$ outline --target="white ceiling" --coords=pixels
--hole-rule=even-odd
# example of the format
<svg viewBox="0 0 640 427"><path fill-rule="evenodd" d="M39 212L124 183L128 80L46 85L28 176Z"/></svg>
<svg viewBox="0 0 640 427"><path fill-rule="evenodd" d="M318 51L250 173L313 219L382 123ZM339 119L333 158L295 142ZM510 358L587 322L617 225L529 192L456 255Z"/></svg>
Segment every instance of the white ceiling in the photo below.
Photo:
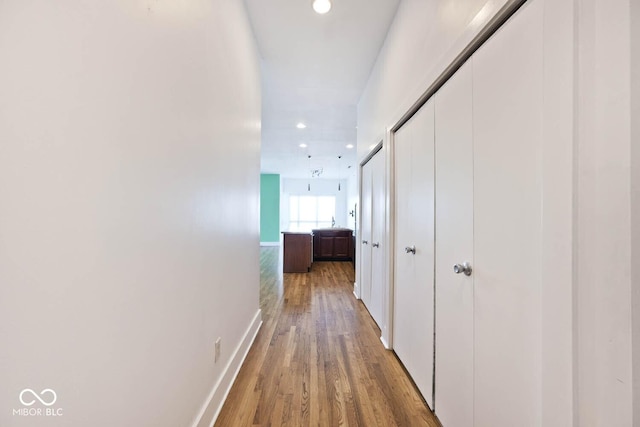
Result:
<svg viewBox="0 0 640 427"><path fill-rule="evenodd" d="M262 59L263 91L262 136L262 153L261 168L263 173L278 173L285 177L308 178L312 169L324 168L321 178L346 178L349 166L356 166L356 149L345 149L346 144L356 144L357 104L400 0L332 0L333 8L325 15L316 15L311 6L311 0L245 0ZM304 122L307 127L301 130L296 128L297 122ZM299 148L300 143L308 144L308 148Z"/></svg>

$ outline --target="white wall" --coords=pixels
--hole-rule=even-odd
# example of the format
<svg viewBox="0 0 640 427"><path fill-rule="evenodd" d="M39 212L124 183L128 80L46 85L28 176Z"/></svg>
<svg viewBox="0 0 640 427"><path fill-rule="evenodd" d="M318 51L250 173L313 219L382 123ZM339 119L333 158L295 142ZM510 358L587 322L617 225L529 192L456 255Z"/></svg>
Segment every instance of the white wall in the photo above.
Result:
<svg viewBox="0 0 640 427"><path fill-rule="evenodd" d="M421 0L403 0L400 4L383 46L372 71L358 106L358 160L363 159L374 145L384 138L386 127L390 126L405 113L418 98L508 0L470 0L462 2L458 0L427 1Z"/></svg>
<svg viewBox="0 0 640 427"><path fill-rule="evenodd" d="M282 185L280 218L281 222L281 230L285 231L289 229L289 199L290 195L332 196L336 197L336 206L335 227L353 228L352 217L348 216L348 212L351 208L347 205L347 197L348 189L347 180L323 179L316 178L311 180L287 178L281 179ZM340 182L340 191L337 189ZM308 189L308 184L310 184L310 192Z"/></svg>
<svg viewBox="0 0 640 427"><path fill-rule="evenodd" d="M631 266L640 266L640 135L640 2L630 2L631 11L630 15L631 41L631 145L631 223ZM633 380L633 419L637 424L640 419L640 270L632 267L631 271L632 299L632 331L633 343L632 352L633 358L632 362Z"/></svg>
<svg viewBox="0 0 640 427"><path fill-rule="evenodd" d="M358 231L354 228L359 228L359 221L358 214L359 206L356 205L359 203L359 192L357 172L360 166L354 166L350 171L347 181L347 192L346 194L347 198L346 202L347 212L347 227L356 231ZM350 214L351 211L355 211L354 216Z"/></svg>
<svg viewBox="0 0 640 427"><path fill-rule="evenodd" d="M575 159L577 167L575 194L576 226L576 301L577 424L581 426L629 426L638 424L639 420L632 421L631 254L630 155L631 151L630 88L630 55L631 49L630 0L581 0L578 12L577 78L576 82L577 104L577 143Z"/></svg>
<svg viewBox="0 0 640 427"><path fill-rule="evenodd" d="M258 55L241 0L195 0L187 2L129 1L88 2L77 0L7 0L0 2L0 269L0 426L186 426L193 423L213 395L213 412L229 380L224 371L248 330L250 340L258 323L259 243L258 229L260 85ZM54 390L63 416L54 418L11 415L13 410L23 408L17 397L24 388ZM214 364L214 339L222 337L221 360Z"/></svg>

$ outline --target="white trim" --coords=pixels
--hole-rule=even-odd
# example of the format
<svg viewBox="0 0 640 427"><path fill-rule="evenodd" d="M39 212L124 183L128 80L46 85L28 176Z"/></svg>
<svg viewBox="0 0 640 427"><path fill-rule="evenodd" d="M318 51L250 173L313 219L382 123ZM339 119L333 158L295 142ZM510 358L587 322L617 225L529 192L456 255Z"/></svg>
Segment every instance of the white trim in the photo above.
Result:
<svg viewBox="0 0 640 427"><path fill-rule="evenodd" d="M271 247L280 246L280 242L260 242L260 246L263 247Z"/></svg>
<svg viewBox="0 0 640 427"><path fill-rule="evenodd" d="M393 349L393 338L395 283L395 249L396 245L395 226L395 142L394 138L395 134L390 128L385 131L385 137L383 141L383 152L385 156L385 236L387 244L385 246L385 263L386 267L385 286L386 306L384 309L384 318L385 326L381 332L385 344L385 348Z"/></svg>
<svg viewBox="0 0 640 427"><path fill-rule="evenodd" d="M359 289L357 282L358 281L354 282L354 289L353 293L354 295L357 300L361 300Z"/></svg>
<svg viewBox="0 0 640 427"><path fill-rule="evenodd" d="M192 427L213 427L231 388L263 322L261 319L261 310L258 309L243 337L233 354L219 379L214 386L192 425Z"/></svg>
<svg viewBox="0 0 640 427"><path fill-rule="evenodd" d="M384 347L388 350L392 350L392 348L387 342L384 337L385 336L381 336L380 339Z"/></svg>

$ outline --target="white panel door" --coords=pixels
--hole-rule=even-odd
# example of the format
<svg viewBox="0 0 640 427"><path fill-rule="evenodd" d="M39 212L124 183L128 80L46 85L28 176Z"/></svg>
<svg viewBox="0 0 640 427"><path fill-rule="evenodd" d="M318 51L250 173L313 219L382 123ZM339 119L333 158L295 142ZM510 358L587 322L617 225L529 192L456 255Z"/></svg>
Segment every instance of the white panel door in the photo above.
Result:
<svg viewBox="0 0 640 427"><path fill-rule="evenodd" d="M435 411L442 424L447 427L464 427L473 426L473 284L473 156L472 101L472 65L469 61L435 95L435 183L436 265L435 272L436 318ZM472 276L454 272L453 265L469 263L472 269Z"/></svg>
<svg viewBox="0 0 640 427"><path fill-rule="evenodd" d="M474 287L475 427L541 425L541 307L540 303L541 261L542 188L541 183L541 155L543 74L542 1L530 1L473 56L474 200Z"/></svg>
<svg viewBox="0 0 640 427"><path fill-rule="evenodd" d="M360 297L367 307L370 303L371 297L371 248L370 244L371 238L371 168L370 161L362 167L361 198L360 246L359 260L360 272L358 280L358 284L360 291Z"/></svg>
<svg viewBox="0 0 640 427"><path fill-rule="evenodd" d="M385 270L384 265L385 259L384 254L386 242L385 233L385 160L382 152L378 152L367 164L371 164L371 169L372 173L371 180L371 294L370 303L368 307L370 313L380 328L383 328L383 316L384 286L385 282L384 278Z"/></svg>
<svg viewBox="0 0 640 427"><path fill-rule="evenodd" d="M393 347L430 407L433 407L434 305L434 111L433 102L429 101L404 125L395 133L395 190L396 198L394 267L394 302ZM407 250L414 249L414 253Z"/></svg>

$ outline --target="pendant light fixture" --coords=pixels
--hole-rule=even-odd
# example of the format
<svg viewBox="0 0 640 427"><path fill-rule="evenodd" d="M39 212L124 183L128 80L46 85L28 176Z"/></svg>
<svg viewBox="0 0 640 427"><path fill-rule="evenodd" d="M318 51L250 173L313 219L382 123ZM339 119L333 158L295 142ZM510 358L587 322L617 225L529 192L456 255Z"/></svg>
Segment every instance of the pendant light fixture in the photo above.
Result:
<svg viewBox="0 0 640 427"><path fill-rule="evenodd" d="M309 173L312 174L311 168L311 164L310 161L311 157L312 156L308 155L308 165ZM308 191L310 191L310 179L308 182Z"/></svg>
<svg viewBox="0 0 640 427"><path fill-rule="evenodd" d="M342 155L338 156L338 191L341 191L341 181L340 183L341 175L341 159Z"/></svg>
<svg viewBox="0 0 640 427"><path fill-rule="evenodd" d="M325 14L330 11L332 5L330 0L313 0L312 2L312 6L315 12L319 14Z"/></svg>

